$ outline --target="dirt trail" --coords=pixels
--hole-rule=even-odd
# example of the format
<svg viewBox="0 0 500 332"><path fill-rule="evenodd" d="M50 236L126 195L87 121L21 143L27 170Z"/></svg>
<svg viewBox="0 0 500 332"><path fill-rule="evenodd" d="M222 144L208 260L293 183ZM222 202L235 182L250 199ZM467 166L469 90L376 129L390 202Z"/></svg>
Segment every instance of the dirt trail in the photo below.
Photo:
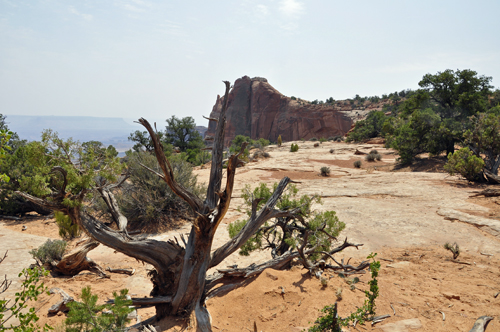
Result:
<svg viewBox="0 0 500 332"><path fill-rule="evenodd" d="M253 187L262 181L271 184L288 175L296 182L301 194L319 194L324 204L314 206L318 210L334 210L347 227L341 234L352 242L365 244L358 250L350 248L338 255L339 259L353 257L354 263L359 262L371 252L378 252L380 257L393 261L383 261L379 280L380 294L377 304L379 314L391 314L392 317L375 327L408 319L418 319L421 326L417 331L468 331L477 317L488 314L495 317L486 331L500 331L500 296L494 296L500 289L499 256L500 210L494 198L468 198L471 194L482 189L441 172L423 172L393 171L396 156L393 151L371 144L359 145L325 142L315 149L312 142L294 142L299 144L299 152L289 153L290 142L280 148L274 147L266 148L272 158L251 162L239 169L236 177L234 198L224 223L218 231L214 249L228 240L226 224L244 216L237 208L242 203L241 190L247 183ZM267 271L255 280L224 296L210 300L207 304L213 317L214 331L251 331L255 320L259 331L300 331L316 318L320 308L335 301L337 290L342 287L342 299L339 303L340 316L344 316L363 303L365 294L358 290L351 291L341 278L333 275L327 287L322 287L318 280L307 275L304 270L297 267L289 271ZM100 245L89 255L105 267L133 267L138 271L131 277L115 274L108 280L84 273L74 278L46 278L45 283L50 287L60 287L76 297L83 286L88 285L104 300L110 297L113 290L128 288L134 296L148 296L151 286L146 274L150 267ZM0 227L0 249L18 248L20 257L9 268L18 271L29 264L28 250L45 241L43 236L57 237L57 227L54 223L45 224L42 219L28 223L28 230L37 234L38 243L21 230L22 225L4 220L5 226ZM218 268L236 264L242 266L266 260L270 254L266 252L257 252L248 258L235 253ZM458 242L463 250L459 259L470 264L460 264L450 261L451 254L441 247L446 242ZM367 152L375 148L382 154L382 162L370 163L354 153L356 149ZM63 316L49 317L42 313L40 322L56 325L63 320ZM39 312L43 313L58 298L42 297L39 303L47 301ZM157 236L164 239L179 233L189 233L189 224L182 229ZM208 180L208 169L197 168L199 182ZM331 167L331 177L321 177L318 170L324 166ZM144 319L153 314L153 309L141 309L138 314ZM368 275L363 275L358 289L367 289ZM355 169L352 165L357 158L363 161L362 169ZM16 238L13 245L3 241L5 237ZM285 295L281 294L281 287L285 287ZM391 303L397 313L394 317ZM371 326L365 325L366 330L371 330Z"/></svg>

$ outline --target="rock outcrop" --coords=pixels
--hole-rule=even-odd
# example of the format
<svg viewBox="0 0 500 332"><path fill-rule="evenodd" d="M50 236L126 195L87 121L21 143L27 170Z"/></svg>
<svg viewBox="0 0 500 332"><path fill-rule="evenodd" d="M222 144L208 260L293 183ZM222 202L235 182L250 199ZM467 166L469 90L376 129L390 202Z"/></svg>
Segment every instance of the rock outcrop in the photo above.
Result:
<svg viewBox="0 0 500 332"><path fill-rule="evenodd" d="M326 138L339 135L343 136L351 127L353 120L330 104L315 104L299 99L293 99L283 95L268 83L266 78L251 78L245 76L236 80L229 96L225 140L226 145L237 135L243 135L251 137L252 139L265 138L275 142L280 134L284 141L324 137ZM213 119L218 117L222 108L223 98L217 95L217 100L210 115ZM215 132L216 123L211 120L206 135L213 136Z"/></svg>

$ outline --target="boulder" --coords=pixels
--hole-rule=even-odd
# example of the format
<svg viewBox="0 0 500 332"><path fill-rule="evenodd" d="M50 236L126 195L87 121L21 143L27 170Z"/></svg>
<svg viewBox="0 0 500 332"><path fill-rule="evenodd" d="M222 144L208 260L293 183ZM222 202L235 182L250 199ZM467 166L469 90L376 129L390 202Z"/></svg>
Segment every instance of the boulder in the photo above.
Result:
<svg viewBox="0 0 500 332"><path fill-rule="evenodd" d="M268 83L267 79L258 77L252 78L245 76L236 80L228 97L228 108L226 124L225 141L226 146L237 135L245 135L254 139L263 138L276 142L279 135L286 141L324 137L343 136L351 127L353 120L342 112L342 109L332 104L313 104L307 101L299 99L293 99L282 94ZM210 116L212 118L218 118L224 99L218 96ZM206 135L214 137L216 125L215 121L209 121L209 125Z"/></svg>

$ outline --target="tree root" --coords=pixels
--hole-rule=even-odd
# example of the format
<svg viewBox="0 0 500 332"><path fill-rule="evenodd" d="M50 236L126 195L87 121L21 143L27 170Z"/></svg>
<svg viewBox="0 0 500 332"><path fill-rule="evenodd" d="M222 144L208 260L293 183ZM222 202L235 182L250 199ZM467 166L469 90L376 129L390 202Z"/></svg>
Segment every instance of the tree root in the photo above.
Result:
<svg viewBox="0 0 500 332"><path fill-rule="evenodd" d="M51 270L55 272L60 274L72 276L76 275L82 271L87 270L94 273L98 274L99 276L109 278L109 275L105 272L103 268L101 267L91 259L87 257L88 252L97 247L100 243L89 238L85 238L79 242L77 246L73 251L66 255L56 264L52 266Z"/></svg>

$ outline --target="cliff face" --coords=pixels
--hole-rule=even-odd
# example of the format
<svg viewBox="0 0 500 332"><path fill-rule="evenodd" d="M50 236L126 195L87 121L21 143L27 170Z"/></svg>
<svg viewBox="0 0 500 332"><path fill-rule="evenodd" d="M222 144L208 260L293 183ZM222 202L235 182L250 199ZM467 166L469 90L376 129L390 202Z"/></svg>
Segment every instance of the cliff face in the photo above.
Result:
<svg viewBox="0 0 500 332"><path fill-rule="evenodd" d="M331 136L344 135L351 127L353 120L331 105L315 105L302 100L294 100L283 95L269 84L265 78L251 78L244 76L236 81L229 95L225 139L226 146L236 135L250 136L252 139L265 138L275 142L280 134L285 141L324 137L327 138ZM210 115L213 118L218 118L222 107L222 98L217 95L217 100ZM210 121L206 135L215 135L216 122Z"/></svg>

